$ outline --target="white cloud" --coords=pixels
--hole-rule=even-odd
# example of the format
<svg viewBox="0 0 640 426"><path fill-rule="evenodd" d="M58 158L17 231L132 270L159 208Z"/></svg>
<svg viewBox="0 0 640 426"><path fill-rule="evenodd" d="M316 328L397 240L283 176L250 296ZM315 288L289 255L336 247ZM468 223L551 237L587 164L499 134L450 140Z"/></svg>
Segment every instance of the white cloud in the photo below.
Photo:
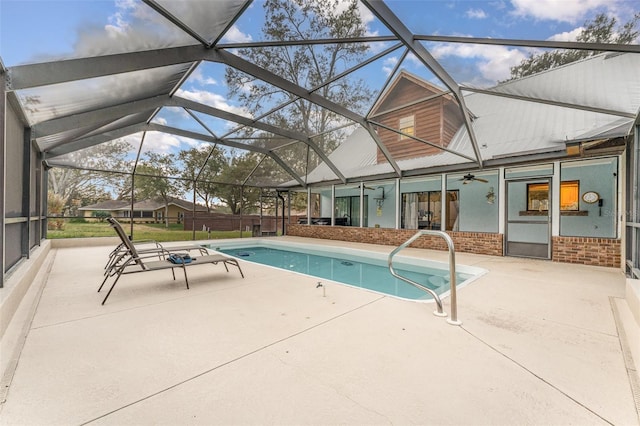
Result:
<svg viewBox="0 0 640 426"><path fill-rule="evenodd" d="M358 1L357 9L360 16L362 22L365 27L365 36L371 37L379 35L379 31L372 31L369 25L375 20L375 16L367 7L362 4L362 2ZM351 2L351 0L339 0L336 8L334 9L336 14L337 15L343 12L347 9Z"/></svg>
<svg viewBox="0 0 640 426"><path fill-rule="evenodd" d="M109 38L113 38L119 35L125 35L130 30L130 26L127 17L136 7L135 3L131 0L117 0L115 3L116 9L115 13L107 18L109 23L104 28Z"/></svg>
<svg viewBox="0 0 640 426"><path fill-rule="evenodd" d="M391 42L373 42L371 43L366 43L369 49L369 54L374 55L383 51L391 46ZM369 34L366 35L369 36L373 36L375 35Z"/></svg>
<svg viewBox="0 0 640 426"><path fill-rule="evenodd" d="M226 111L249 118L252 118L251 114L244 108L231 105L227 102L226 98L218 94L206 91L200 91L196 90L192 91L179 89L177 95L185 98Z"/></svg>
<svg viewBox="0 0 640 426"><path fill-rule="evenodd" d="M465 14L468 18L475 19L484 19L488 17L488 16L484 10L480 9L468 9L465 13Z"/></svg>
<svg viewBox="0 0 640 426"><path fill-rule="evenodd" d="M164 154L168 154L178 149L181 144L180 138L176 136L164 133L152 131L154 132L148 132L145 138L142 148L142 153L152 152Z"/></svg>
<svg viewBox="0 0 640 426"><path fill-rule="evenodd" d="M223 42L234 43L239 43L248 42L252 41L252 37L249 33L244 33L234 24L225 34L223 38L222 37Z"/></svg>
<svg viewBox="0 0 640 426"><path fill-rule="evenodd" d="M369 37L374 37L379 35L379 30L371 31L370 24L375 21L375 17L373 13L365 6L360 2L358 2L358 10L360 14L361 19L366 29L365 35Z"/></svg>
<svg viewBox="0 0 640 426"><path fill-rule="evenodd" d="M398 62L399 58L394 56L395 57L391 57L387 58L383 61L383 65L382 69L383 71L387 76L390 75L394 68Z"/></svg>
<svg viewBox="0 0 640 426"><path fill-rule="evenodd" d="M585 18L588 12L594 9L613 7L615 0L519 0L510 0L514 8L513 14L522 17L531 17L538 19L574 23Z"/></svg>
<svg viewBox="0 0 640 426"><path fill-rule="evenodd" d="M520 50L511 48L494 46L484 46L488 48L483 56L484 60L479 63L478 67L483 77L491 81L501 81L509 78L511 74L510 71L511 67L519 64L526 56Z"/></svg>
<svg viewBox="0 0 640 426"><path fill-rule="evenodd" d="M105 25L105 30L109 38L113 38L118 35L126 34L129 28L129 24L123 19L122 14L118 13L113 15L109 18L110 24Z"/></svg>
<svg viewBox="0 0 640 426"><path fill-rule="evenodd" d="M548 38L549 41L576 41L578 35L580 35L583 30L583 27L578 27L571 31L556 34Z"/></svg>
<svg viewBox="0 0 640 426"><path fill-rule="evenodd" d="M456 44L449 43L440 45L431 50L431 52L437 60L447 57L456 57L464 59L473 59L477 60L476 65L482 77L487 80L493 82L506 79L510 76L510 68L520 63L526 56L523 52L517 49L504 46Z"/></svg>
<svg viewBox="0 0 640 426"><path fill-rule="evenodd" d="M411 52L406 56L406 58L405 60L409 62L414 66L424 66L422 62Z"/></svg>
<svg viewBox="0 0 640 426"><path fill-rule="evenodd" d="M203 85L218 85L218 81L213 78L208 76L205 76L203 73L202 68L199 67L192 73L191 78L192 80Z"/></svg>
<svg viewBox="0 0 640 426"><path fill-rule="evenodd" d="M74 49L74 56L97 56L107 54L167 47L185 44L191 44L195 41L187 34L164 18L154 10L143 3L133 0L117 0L115 4L116 8L114 13L107 18L107 24L100 26L88 25L80 27Z"/></svg>
<svg viewBox="0 0 640 426"><path fill-rule="evenodd" d="M374 21L375 17L373 13L365 6L360 2L358 2L357 9L363 24L367 25L368 24ZM338 15L343 12L349 7L353 0L339 0L334 10L336 15Z"/></svg>

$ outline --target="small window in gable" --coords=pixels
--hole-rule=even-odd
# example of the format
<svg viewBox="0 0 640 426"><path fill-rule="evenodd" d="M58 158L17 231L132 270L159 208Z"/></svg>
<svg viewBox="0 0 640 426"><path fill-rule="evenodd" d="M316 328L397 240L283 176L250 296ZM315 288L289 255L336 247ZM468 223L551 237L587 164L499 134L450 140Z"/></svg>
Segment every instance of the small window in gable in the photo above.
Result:
<svg viewBox="0 0 640 426"><path fill-rule="evenodd" d="M415 120L414 115L405 117L400 118L399 127L399 131L404 133L399 135L399 139L405 139L406 135L415 136Z"/></svg>

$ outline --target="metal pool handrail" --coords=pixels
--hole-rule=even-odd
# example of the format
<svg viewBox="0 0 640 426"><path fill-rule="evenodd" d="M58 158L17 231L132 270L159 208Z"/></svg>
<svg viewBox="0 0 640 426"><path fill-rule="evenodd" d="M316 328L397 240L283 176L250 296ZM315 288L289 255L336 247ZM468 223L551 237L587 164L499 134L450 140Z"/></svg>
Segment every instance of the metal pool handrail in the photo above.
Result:
<svg viewBox="0 0 640 426"><path fill-rule="evenodd" d="M443 310L442 302L439 296L433 290L396 273L393 267L393 257L400 251L405 248L418 238L424 235L428 235L439 236L443 238L447 244L449 253L450 290L451 300L451 318L446 321L453 325L460 325L463 323L457 320L457 306L456 283L455 260L455 251L453 241L449 235L443 231L427 230L420 230L415 235L392 251L389 255L388 260L389 271L395 277L415 287L427 292L432 295L437 305L437 311L433 311L435 316L448 316Z"/></svg>

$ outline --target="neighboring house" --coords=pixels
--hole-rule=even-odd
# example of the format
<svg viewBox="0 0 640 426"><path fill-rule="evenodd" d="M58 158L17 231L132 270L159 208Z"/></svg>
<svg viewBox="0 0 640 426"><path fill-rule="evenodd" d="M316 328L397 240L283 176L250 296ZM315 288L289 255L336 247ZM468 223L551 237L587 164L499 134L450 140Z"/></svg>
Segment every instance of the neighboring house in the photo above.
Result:
<svg viewBox="0 0 640 426"><path fill-rule="evenodd" d="M350 182L343 184L332 178L332 170L323 162L307 175L307 182L315 184L311 192L320 199L320 217L329 218L327 224L342 225L345 219L351 227L388 228L381 233L352 229L347 232L341 227L292 227L288 234L375 243L381 241L405 241L416 228L447 231L455 241L457 250L496 255L531 257L604 266L620 266L625 213L629 204L622 194L627 173L633 175L633 153L625 152L625 147L633 144L635 122L640 106L639 54L602 54L488 89L466 88L465 102L484 164L481 170L474 161L474 146L454 100L449 94L407 72L400 73L372 109L371 117L379 140L375 142L367 130L359 128L331 153L328 157ZM394 177L393 160L402 171L402 177ZM540 98L548 99L545 103L528 101ZM360 182L361 176L368 176L367 182Z"/></svg>
<svg viewBox="0 0 640 426"><path fill-rule="evenodd" d="M94 217L94 213L101 211L107 212L114 217L127 220L133 216L135 222L163 222L165 219L165 203L161 200L145 200L133 203L133 209L130 201L118 200L110 200L82 207L77 210L83 213L84 217ZM176 198L171 198L168 207L168 215L170 223L182 223L186 213L191 214L194 209L194 204L190 202ZM195 209L196 212L207 212L206 207L196 204Z"/></svg>

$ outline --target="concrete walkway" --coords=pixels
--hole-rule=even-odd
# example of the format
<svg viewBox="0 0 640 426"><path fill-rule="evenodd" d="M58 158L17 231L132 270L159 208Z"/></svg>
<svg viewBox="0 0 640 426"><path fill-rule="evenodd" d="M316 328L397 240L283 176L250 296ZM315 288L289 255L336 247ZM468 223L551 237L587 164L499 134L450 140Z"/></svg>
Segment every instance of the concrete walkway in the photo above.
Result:
<svg viewBox="0 0 640 426"><path fill-rule="evenodd" d="M38 304L31 322L11 324L28 332L0 416L1 425L107 424L120 425L167 424L322 424L543 425L640 424L632 387L638 371L626 348L637 339L637 330L629 326L622 341L619 328L625 317L624 275L617 270L520 259L458 254L458 263L486 268L490 272L458 292L460 328L432 315L435 305L403 301L326 281L326 298L316 286L317 279L243 262L244 280L234 269L227 273L221 265L190 268L190 291L179 276L174 282L169 271L124 276L105 306L100 305L104 293L96 293L109 247L53 249L42 274L42 292L34 284L30 298ZM409 249L402 254L446 261L446 253ZM388 253L393 247L348 244ZM324 244L341 243L290 238ZM4 357L11 348L2 347Z"/></svg>

